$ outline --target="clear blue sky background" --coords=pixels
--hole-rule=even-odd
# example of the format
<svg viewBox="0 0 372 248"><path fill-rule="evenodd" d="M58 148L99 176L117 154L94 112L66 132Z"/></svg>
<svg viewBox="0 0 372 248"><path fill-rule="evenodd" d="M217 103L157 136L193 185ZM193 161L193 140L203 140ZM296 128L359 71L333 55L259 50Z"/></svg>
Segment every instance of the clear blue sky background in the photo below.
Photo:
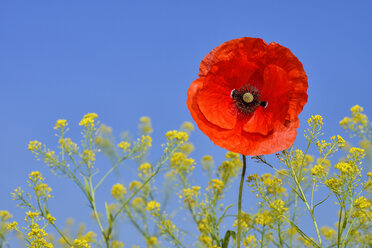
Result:
<svg viewBox="0 0 372 248"><path fill-rule="evenodd" d="M245 36L262 38L268 43L274 41L289 48L302 62L309 78L309 100L301 115L300 137L307 118L312 114L324 115L327 137L342 132L337 122L345 116L352 105L361 104L368 115L372 116L371 92L372 54L372 1L210 1L70 1L0 1L0 124L1 135L0 144L0 209L8 209L19 219L23 219L23 210L17 209L9 194L17 186L24 186L28 173L38 169L45 175L56 197L50 201L60 225L66 217L73 217L80 221L89 221L90 212L82 195L71 182L64 178L54 178L40 161L36 161L27 149L27 142L37 139L54 147L56 143L53 127L57 119L66 118L72 127L71 135L78 141L79 128L77 124L84 114L90 112L98 113L102 122L112 126L116 135L125 130L136 132L137 120L144 115L152 117L154 129L154 148L152 155L155 160L166 130L178 128L183 121L192 120L186 105L186 92L190 84L197 76L200 61L210 50L226 41ZM222 160L224 150L215 146L199 131L195 131L192 140L197 148L192 156L198 160L205 154L213 154L217 163ZM320 209L318 216L323 224L331 225L336 219L335 213ZM116 182L113 176L100 193L101 200L106 200L111 185ZM135 242L137 236L127 231L120 236L128 245ZM263 173L262 167L252 165L249 172ZM203 175L195 175L196 180L206 181ZM106 162L101 168L110 165ZM247 190L246 205L249 198Z"/></svg>

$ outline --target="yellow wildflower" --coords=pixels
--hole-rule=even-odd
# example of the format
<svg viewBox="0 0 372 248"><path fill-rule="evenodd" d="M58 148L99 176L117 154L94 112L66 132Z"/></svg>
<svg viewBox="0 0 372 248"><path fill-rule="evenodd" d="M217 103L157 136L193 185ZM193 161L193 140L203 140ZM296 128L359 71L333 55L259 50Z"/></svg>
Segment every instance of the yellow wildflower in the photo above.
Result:
<svg viewBox="0 0 372 248"><path fill-rule="evenodd" d="M246 246L253 245L253 247L256 243L256 241L255 236L251 235L247 236L243 241L243 245Z"/></svg>
<svg viewBox="0 0 372 248"><path fill-rule="evenodd" d="M335 165L335 168L339 170L342 174L350 174L354 173L354 169L350 163L346 162L339 162L339 163Z"/></svg>
<svg viewBox="0 0 372 248"><path fill-rule="evenodd" d="M76 245L76 248L89 248L91 247L86 240L79 239L75 239L74 241L74 245Z"/></svg>
<svg viewBox="0 0 372 248"><path fill-rule="evenodd" d="M114 248L124 248L124 243L121 242L117 240L113 240L111 243L111 247Z"/></svg>
<svg viewBox="0 0 372 248"><path fill-rule="evenodd" d="M129 186L129 190L132 191L134 191L138 189L138 188L143 184L138 181L134 180L135 181L130 182Z"/></svg>
<svg viewBox="0 0 372 248"><path fill-rule="evenodd" d="M160 203L159 203L155 201L151 201L147 203L146 210L151 211L160 211Z"/></svg>
<svg viewBox="0 0 372 248"><path fill-rule="evenodd" d="M173 141L175 140L181 142L187 142L188 138L188 134L186 132L182 132L181 130L181 132L174 130L170 131L168 131L165 136L169 141Z"/></svg>
<svg viewBox="0 0 372 248"><path fill-rule="evenodd" d="M119 143L118 146L118 147L124 151L125 152L130 148L131 144L129 142L123 141Z"/></svg>
<svg viewBox="0 0 372 248"><path fill-rule="evenodd" d="M225 185L224 184L221 180L217 179L212 179L209 183L209 185L206 190L208 190L208 191L212 189L216 191L217 193L221 193L224 188Z"/></svg>
<svg viewBox="0 0 372 248"><path fill-rule="evenodd" d="M338 191L338 189L342 184L341 180L336 178L331 178L329 179L325 182L326 186L332 190L333 191Z"/></svg>
<svg viewBox="0 0 372 248"><path fill-rule="evenodd" d="M95 157L95 153L91 150L84 150L82 155L82 159L86 162L94 162L96 160Z"/></svg>
<svg viewBox="0 0 372 248"><path fill-rule="evenodd" d="M311 175L316 176L323 176L325 173L325 168L321 165L317 164L319 165L315 165L310 171Z"/></svg>
<svg viewBox="0 0 372 248"><path fill-rule="evenodd" d="M268 210L264 210L263 212L257 214L256 218L255 220L256 224L264 225L268 225L272 223L273 223L274 220L271 214Z"/></svg>
<svg viewBox="0 0 372 248"><path fill-rule="evenodd" d="M358 105L356 105L352 107L351 106L350 111L353 113L363 112L364 109L362 109L364 108Z"/></svg>
<svg viewBox="0 0 372 248"><path fill-rule="evenodd" d="M158 237L153 236L147 239L147 245L151 246L152 245L156 245L158 243L157 238Z"/></svg>
<svg viewBox="0 0 372 248"><path fill-rule="evenodd" d="M323 227L322 227L320 231L323 236L324 236L326 240L330 241L335 238L335 237L337 233L334 229L333 229L329 227L325 226Z"/></svg>
<svg viewBox="0 0 372 248"><path fill-rule="evenodd" d="M127 192L126 188L121 184L119 183L112 185L111 193L112 197L116 199L120 199L121 197L127 193Z"/></svg>
<svg viewBox="0 0 372 248"><path fill-rule="evenodd" d="M371 206L371 204L365 197L361 196L359 197L355 200L353 205L355 205L353 206L359 209L365 209Z"/></svg>
<svg viewBox="0 0 372 248"><path fill-rule="evenodd" d="M18 224L16 221L12 221L14 222L8 224L7 227L8 230L15 230L17 228Z"/></svg>
<svg viewBox="0 0 372 248"><path fill-rule="evenodd" d="M151 137L147 135L143 135L141 138L141 143L146 146L151 147L152 145L152 139Z"/></svg>
<svg viewBox="0 0 372 248"><path fill-rule="evenodd" d="M94 125L94 121L97 117L98 119L98 115L94 113L89 113L85 115L84 115L83 119L80 121L79 125L81 126L85 126L87 128Z"/></svg>
<svg viewBox="0 0 372 248"><path fill-rule="evenodd" d="M152 168L152 165L149 163L143 163L139 166L138 171L141 173L145 174L149 174Z"/></svg>
<svg viewBox="0 0 372 248"><path fill-rule="evenodd" d="M64 127L68 125L67 120L62 119L58 119L56 123L54 129L58 129L58 128L62 129Z"/></svg>
<svg viewBox="0 0 372 248"><path fill-rule="evenodd" d="M194 130L194 125L190 122L185 122L181 125L181 129L184 131L189 133Z"/></svg>
<svg viewBox="0 0 372 248"><path fill-rule="evenodd" d="M40 142L36 140L32 141L30 141L28 145L28 150L33 151L38 150L41 146L41 142Z"/></svg>
<svg viewBox="0 0 372 248"><path fill-rule="evenodd" d="M5 221L13 217L12 216L7 210L6 210L0 210L0 220Z"/></svg>
<svg viewBox="0 0 372 248"><path fill-rule="evenodd" d="M278 217L279 217L285 213L288 209L289 208L285 207L285 203L282 199L278 199L276 200L270 204L270 207L274 210L276 215L278 215Z"/></svg>
<svg viewBox="0 0 372 248"><path fill-rule="evenodd" d="M47 220L52 224L54 224L55 220L56 220L56 218L52 216L52 215L48 213L46 217Z"/></svg>

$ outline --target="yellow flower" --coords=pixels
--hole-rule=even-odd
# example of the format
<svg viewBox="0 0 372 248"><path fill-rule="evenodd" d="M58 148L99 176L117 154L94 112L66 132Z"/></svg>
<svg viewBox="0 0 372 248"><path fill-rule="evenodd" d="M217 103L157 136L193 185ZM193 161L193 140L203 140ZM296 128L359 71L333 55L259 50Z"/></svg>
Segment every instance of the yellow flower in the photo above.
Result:
<svg viewBox="0 0 372 248"><path fill-rule="evenodd" d="M150 163L143 163L139 166L138 170L139 172L144 174L148 174L152 168L152 167Z"/></svg>
<svg viewBox="0 0 372 248"><path fill-rule="evenodd" d="M18 224L16 221L12 221L14 222L8 224L7 227L8 230L15 230L17 228Z"/></svg>
<svg viewBox="0 0 372 248"><path fill-rule="evenodd" d="M151 211L160 211L160 203L159 203L155 201L151 201L147 203L146 210Z"/></svg>
<svg viewBox="0 0 372 248"><path fill-rule="evenodd" d="M181 125L181 129L186 132L189 133L193 131L194 131L194 125L190 122L185 122Z"/></svg>
<svg viewBox="0 0 372 248"><path fill-rule="evenodd" d="M152 145L152 138L150 136L146 135L145 135L141 137L141 143L146 146L151 147Z"/></svg>
<svg viewBox="0 0 372 248"><path fill-rule="evenodd" d="M56 219L57 218L55 218L51 215L48 213L46 217L46 218L51 224L55 224L54 223Z"/></svg>
<svg viewBox="0 0 372 248"><path fill-rule="evenodd" d="M64 152L76 151L77 149L77 144L73 142L72 141L70 138L61 138L60 140L59 138L59 144L62 146L60 147L66 151Z"/></svg>
<svg viewBox="0 0 372 248"><path fill-rule="evenodd" d="M80 121L79 125L81 126L85 126L86 128L94 125L94 121L97 117L98 119L98 115L94 113L89 113L85 115L84 115L83 119Z"/></svg>
<svg viewBox="0 0 372 248"><path fill-rule="evenodd" d="M188 134L185 132L181 132L174 130L170 131L168 131L165 136L169 141L173 141L175 140L181 142L187 142L188 140Z"/></svg>
<svg viewBox="0 0 372 248"><path fill-rule="evenodd" d="M339 162L339 163L335 165L335 168L339 170L342 174L350 174L354 173L354 170L351 164L347 162Z"/></svg>
<svg viewBox="0 0 372 248"><path fill-rule="evenodd" d="M318 115L312 115L311 118L308 119L308 125L321 126L323 125L323 120L322 116Z"/></svg>
<svg viewBox="0 0 372 248"><path fill-rule="evenodd" d="M270 207L274 210L276 215L280 215L277 217L279 217L285 213L288 209L289 208L285 207L285 203L282 199L278 199L271 203Z"/></svg>
<svg viewBox="0 0 372 248"><path fill-rule="evenodd" d="M358 105L354 105L356 106L351 107L350 111L354 113L363 112L364 109L362 109L364 108Z"/></svg>
<svg viewBox="0 0 372 248"><path fill-rule="evenodd" d="M342 184L341 180L336 178L331 178L329 179L325 182L326 186L332 190L333 191L338 191L338 189Z"/></svg>
<svg viewBox="0 0 372 248"><path fill-rule="evenodd" d="M138 126L139 129L142 133L147 134L151 134L153 131L151 123L151 119L149 117L145 116L144 116L140 118L140 122Z"/></svg>
<svg viewBox="0 0 372 248"><path fill-rule="evenodd" d="M371 206L371 204L365 197L361 196L357 198L354 202L354 206L359 209L365 209Z"/></svg>
<svg viewBox="0 0 372 248"><path fill-rule="evenodd" d="M6 210L0 210L0 220L5 221L13 217L12 216L7 210Z"/></svg>
<svg viewBox="0 0 372 248"><path fill-rule="evenodd" d="M347 125L351 122L352 122L351 118L347 117L344 117L339 123L339 125L345 128L346 128Z"/></svg>
<svg viewBox="0 0 372 248"><path fill-rule="evenodd" d="M39 214L38 212L33 212L29 211L26 213L27 217L29 217L31 219L36 218L40 215Z"/></svg>
<svg viewBox="0 0 372 248"><path fill-rule="evenodd" d="M316 176L321 176L325 174L325 168L321 165L315 165L310 171L311 175Z"/></svg>
<svg viewBox="0 0 372 248"><path fill-rule="evenodd" d="M82 159L86 162L91 161L89 162L94 162L95 160L95 153L91 150L84 150L82 155Z"/></svg>
<svg viewBox="0 0 372 248"><path fill-rule="evenodd" d="M256 218L255 220L256 224L264 225L268 225L272 223L273 223L274 220L271 214L268 210L264 210L263 212L257 214Z"/></svg>
<svg viewBox="0 0 372 248"><path fill-rule="evenodd" d="M40 142L36 140L32 141L30 141L28 145L28 150L33 151L38 150L41 146L41 142Z"/></svg>
<svg viewBox="0 0 372 248"><path fill-rule="evenodd" d="M128 192L127 191L126 189L122 184L118 183L114 185L113 184L111 191L111 195L112 193L113 198L118 199L119 199L124 195Z"/></svg>
<svg viewBox="0 0 372 248"><path fill-rule="evenodd" d="M142 207L145 203L143 199L139 197L137 197L133 199L132 204L133 208L138 208Z"/></svg>
<svg viewBox="0 0 372 248"><path fill-rule="evenodd" d="M243 245L245 246L254 245L256 244L256 241L255 236L251 235L247 236L243 241Z"/></svg>
<svg viewBox="0 0 372 248"><path fill-rule="evenodd" d="M216 191L217 193L221 193L224 188L225 185L224 184L221 180L217 179L212 179L209 183L209 185L206 190L210 190L212 189Z"/></svg>
<svg viewBox="0 0 372 248"><path fill-rule="evenodd" d="M124 243L121 242L116 240L113 240L111 243L111 247L114 248L124 248Z"/></svg>
<svg viewBox="0 0 372 248"><path fill-rule="evenodd" d="M91 247L86 240L76 239L74 241L74 245L76 245L76 248L89 248Z"/></svg>
<svg viewBox="0 0 372 248"><path fill-rule="evenodd" d="M130 148L131 144L129 142L123 141L119 143L118 146L120 148L125 152Z"/></svg>
<svg viewBox="0 0 372 248"><path fill-rule="evenodd" d="M327 239L325 240L331 241L336 236L337 232L333 229L329 227L323 226L325 227L322 227L320 231L321 231L321 234Z"/></svg>
<svg viewBox="0 0 372 248"><path fill-rule="evenodd" d="M67 120L62 119L58 119L56 123L54 129L58 129L58 128L62 129L64 127L68 125Z"/></svg>
<svg viewBox="0 0 372 248"><path fill-rule="evenodd" d="M138 181L134 180L135 181L130 182L129 186L129 190L132 191L134 191L138 189L138 188L143 184Z"/></svg>
<svg viewBox="0 0 372 248"><path fill-rule="evenodd" d="M153 236L147 239L147 245L151 246L152 245L156 245L158 242L156 237L154 236Z"/></svg>

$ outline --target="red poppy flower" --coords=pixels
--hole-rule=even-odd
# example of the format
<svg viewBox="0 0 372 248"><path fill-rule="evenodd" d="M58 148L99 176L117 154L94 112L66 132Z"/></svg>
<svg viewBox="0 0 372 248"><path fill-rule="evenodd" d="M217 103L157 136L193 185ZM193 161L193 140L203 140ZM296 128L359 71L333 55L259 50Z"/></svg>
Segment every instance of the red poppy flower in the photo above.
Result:
<svg viewBox="0 0 372 248"><path fill-rule="evenodd" d="M298 116L307 101L307 90L308 86L306 74L301 63L292 53L289 49L273 42L267 45L262 39L245 37L226 42L211 51L203 60L200 65L199 78L193 81L187 93L187 105L193 118L199 127L215 144L228 150L246 155L261 155L274 153L290 147L294 142L299 124Z"/></svg>

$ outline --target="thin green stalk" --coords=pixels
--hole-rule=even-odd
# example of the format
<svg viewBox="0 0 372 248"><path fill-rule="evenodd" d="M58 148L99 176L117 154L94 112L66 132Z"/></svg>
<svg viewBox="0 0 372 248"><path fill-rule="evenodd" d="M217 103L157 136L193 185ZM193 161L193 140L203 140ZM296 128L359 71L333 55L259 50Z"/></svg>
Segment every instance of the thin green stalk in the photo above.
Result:
<svg viewBox="0 0 372 248"><path fill-rule="evenodd" d="M238 215L237 217L238 221L237 240L237 248L240 248L241 238L241 207L242 197L243 185L245 176L246 168L246 156L242 154L243 164L242 172L241 177L239 189L238 206Z"/></svg>

